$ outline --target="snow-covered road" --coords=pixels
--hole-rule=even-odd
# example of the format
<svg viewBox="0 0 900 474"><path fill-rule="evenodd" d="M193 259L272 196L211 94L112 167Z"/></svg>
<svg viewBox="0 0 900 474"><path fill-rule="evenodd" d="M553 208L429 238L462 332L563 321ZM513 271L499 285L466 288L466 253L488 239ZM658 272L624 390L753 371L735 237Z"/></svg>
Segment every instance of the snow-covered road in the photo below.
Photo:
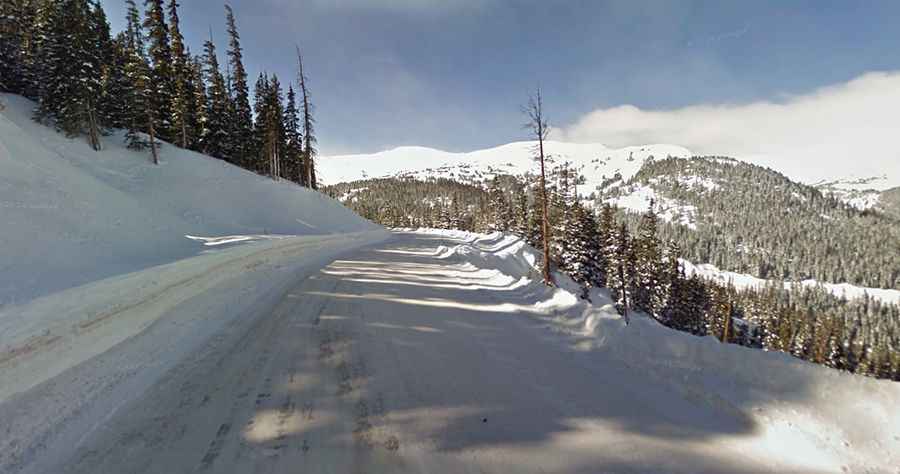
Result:
<svg viewBox="0 0 900 474"><path fill-rule="evenodd" d="M154 362L179 349L161 344L158 335L141 333L93 359L0 404L0 418L12 422L0 428L0 449L17 448L16 456L0 457L0 469L25 472L82 473L270 472L369 473L746 472L832 472L837 465L830 450L791 440L783 446L774 445L753 416L732 405L711 403L652 374L599 351L579 350L578 336L550 329L550 319L528 314L541 288L445 251L461 242L445 235L402 233L387 242L344 253L323 268L270 291L247 311L204 338L183 338L195 342L171 367ZM93 401L29 438L26 427L66 405L64 398L88 385L110 387L91 392ZM215 307L186 300L180 311L217 311ZM108 369L115 379L98 381L96 375ZM196 330L191 320L186 320L181 335ZM220 294L223 304L236 304L227 294Z"/></svg>

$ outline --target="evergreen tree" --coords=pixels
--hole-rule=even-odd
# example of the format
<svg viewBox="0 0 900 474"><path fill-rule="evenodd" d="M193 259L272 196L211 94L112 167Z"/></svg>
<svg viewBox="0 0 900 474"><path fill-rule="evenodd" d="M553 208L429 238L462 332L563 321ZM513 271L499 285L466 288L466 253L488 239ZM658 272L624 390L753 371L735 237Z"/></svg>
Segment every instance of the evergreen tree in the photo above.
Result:
<svg viewBox="0 0 900 474"><path fill-rule="evenodd" d="M268 92L266 99L266 114L264 118L266 122L266 130L267 134L263 145L267 158L267 174L274 179L278 180L282 177L281 162L281 158L284 150L285 136L283 125L283 118L284 114L282 100L282 95L281 86L277 77L274 73L269 83Z"/></svg>
<svg viewBox="0 0 900 474"><path fill-rule="evenodd" d="M206 86L206 120L203 141L203 151L207 154L234 163L234 158L228 154L229 126L228 121L230 114L230 99L226 87L225 80L220 71L214 44L211 39L204 43L204 57L205 69L204 73Z"/></svg>
<svg viewBox="0 0 900 474"><path fill-rule="evenodd" d="M100 112L103 123L110 127L117 128L128 128L131 111L128 100L133 86L127 75L127 69L130 53L127 46L127 40L124 33L119 33L112 42L112 54L103 83L103 94Z"/></svg>
<svg viewBox="0 0 900 474"><path fill-rule="evenodd" d="M35 13L32 0L6 0L0 3L0 91L16 93L24 93L28 87L27 55Z"/></svg>
<svg viewBox="0 0 900 474"><path fill-rule="evenodd" d="M196 125L195 137L190 149L197 151L203 151L210 135L209 124L209 120L207 115L208 109L207 92L204 80L204 64L202 56L197 56L192 58L190 71L193 85L193 109L195 116L194 120Z"/></svg>
<svg viewBox="0 0 900 474"><path fill-rule="evenodd" d="M100 95L97 105L97 121L102 131L110 127L121 127L121 115L116 108L117 98L112 95L121 92L121 82L124 78L124 63L117 61L115 43L110 34L110 26L104 10L99 3L94 3L91 10L92 22L92 36L94 43L93 47L97 60L100 65Z"/></svg>
<svg viewBox="0 0 900 474"><path fill-rule="evenodd" d="M631 237L624 223L622 223L615 236L615 246L609 260L608 277L608 286L614 302L618 311L627 318L627 310L633 303L633 287L632 283L633 263L633 246Z"/></svg>
<svg viewBox="0 0 900 474"><path fill-rule="evenodd" d="M514 198L515 204L514 211L514 232L524 238L529 235L529 213L528 196L524 186L517 186L514 193Z"/></svg>
<svg viewBox="0 0 900 474"><path fill-rule="evenodd" d="M634 306L653 316L659 316L665 303L666 288L662 276L662 256L659 239L657 235L657 225L658 219L653 208L655 203L651 200L650 207L641 220L635 242L637 286L634 302Z"/></svg>
<svg viewBox="0 0 900 474"><path fill-rule="evenodd" d="M154 162L158 162L156 151L155 134L149 133L155 130L156 113L149 98L153 93L150 67L147 62L145 54L145 42L138 8L133 0L126 0L126 31L120 38L122 45L121 53L124 54L124 100L122 120L127 130L125 138L128 147L139 151L150 146ZM144 131L149 136L153 136L154 140L145 139Z"/></svg>
<svg viewBox="0 0 900 474"><path fill-rule="evenodd" d="M148 129L152 128L161 139L173 142L176 135L171 119L172 115L171 108L174 94L172 54L169 36L169 30L165 20L165 14L162 0L145 0L145 14L144 27L147 31L147 36L149 40L148 51L148 57L150 61L149 88L149 93L147 97L147 113L149 122Z"/></svg>
<svg viewBox="0 0 900 474"><path fill-rule="evenodd" d="M167 6L168 12L171 41L172 75L172 101L170 106L171 114L170 122L176 143L183 148L190 148L194 146L197 140L198 130L195 96L195 86L190 55L180 30L180 22L177 9L179 5L176 0L170 0Z"/></svg>
<svg viewBox="0 0 900 474"><path fill-rule="evenodd" d="M608 204L603 204L597 226L597 243L599 247L597 252L598 264L598 272L595 284L600 287L613 286L608 283L611 261L615 258L616 244L616 237L615 210Z"/></svg>
<svg viewBox="0 0 900 474"><path fill-rule="evenodd" d="M269 79L266 72L260 72L254 87L254 101L253 110L255 117L254 127L252 140L256 154L253 160L246 160L243 166L248 169L261 174L266 173L266 164L268 157L266 145L269 134L269 112L268 112L270 93L269 88Z"/></svg>
<svg viewBox="0 0 900 474"><path fill-rule="evenodd" d="M252 145L253 125L249 96L248 79L243 63L243 54L239 36L232 8L225 4L227 32L229 36L229 48L227 52L229 60L229 74L228 81L232 103L232 115L229 122L230 126L229 142L227 147L233 158L234 162L246 167L247 162L253 160L255 150Z"/></svg>
<svg viewBox="0 0 900 474"><path fill-rule="evenodd" d="M577 202L572 205L563 238L567 243L567 252L560 256L561 265L575 281L582 284L585 289L585 295L588 288L593 287L598 278L599 266L598 250L600 246L597 240L596 230L597 224L592 213L581 204Z"/></svg>
<svg viewBox="0 0 900 474"><path fill-rule="evenodd" d="M94 23L99 19L94 16L87 0L66 0L49 7L48 21L43 25L39 80L41 84L35 118L43 122L51 122L68 136L88 135L90 145L96 150L100 149L100 127L98 113L98 106L102 93L102 57L96 46L103 40L96 35L103 30Z"/></svg>
<svg viewBox="0 0 900 474"><path fill-rule="evenodd" d="M302 183L302 150L303 152L302 136L300 132L300 123L299 114L296 101L296 95L292 85L289 85L286 98L286 102L283 120L283 126L285 137L285 150L283 154L283 169L284 177L299 184Z"/></svg>

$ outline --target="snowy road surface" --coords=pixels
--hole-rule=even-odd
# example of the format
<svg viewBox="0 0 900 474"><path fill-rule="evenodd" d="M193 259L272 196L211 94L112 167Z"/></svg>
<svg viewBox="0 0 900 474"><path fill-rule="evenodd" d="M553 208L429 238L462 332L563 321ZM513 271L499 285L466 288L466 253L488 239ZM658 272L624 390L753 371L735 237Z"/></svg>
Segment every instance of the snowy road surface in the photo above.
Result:
<svg viewBox="0 0 900 474"><path fill-rule="evenodd" d="M12 422L0 428L0 447L17 453L0 459L0 470L57 473L365 473L756 472L831 472L836 464L813 446L780 446L763 436L754 418L731 406L719 406L676 389L650 373L595 352L577 350L576 336L549 329L547 319L527 314L526 304L536 287L503 278L496 269L481 268L458 255L448 257L443 250L460 243L445 235L399 234L387 242L352 251L272 294L270 304L253 304L254 311L229 322L153 376L155 360L171 349L149 334L137 335L96 357L0 404L0 418ZM27 440L29 420L65 406L74 386L106 385L56 426L48 425ZM98 382L97 374L115 367L119 378ZM192 310L189 300L181 310Z"/></svg>

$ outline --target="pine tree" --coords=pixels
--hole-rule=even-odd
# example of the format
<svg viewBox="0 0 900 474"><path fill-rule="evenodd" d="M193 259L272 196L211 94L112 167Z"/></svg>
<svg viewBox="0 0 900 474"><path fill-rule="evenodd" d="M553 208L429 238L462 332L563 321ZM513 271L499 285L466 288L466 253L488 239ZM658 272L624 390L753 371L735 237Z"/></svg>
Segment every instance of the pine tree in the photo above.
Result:
<svg viewBox="0 0 900 474"><path fill-rule="evenodd" d="M680 316L684 311L684 286L681 266L679 261L680 251L677 245L674 241L670 241L667 247L665 257L665 263L662 273L662 277L665 282L665 302L659 316L660 321L666 325L680 330Z"/></svg>
<svg viewBox="0 0 900 474"><path fill-rule="evenodd" d="M126 32L120 36L121 52L124 56L124 99L122 120L127 130L125 137L127 145L130 149L141 150L149 146L153 155L154 162L159 162L156 153L156 143L144 138L143 132L149 134L156 119L155 112L149 99L153 93L149 67L145 55L145 45L138 7L133 0L126 0Z"/></svg>
<svg viewBox="0 0 900 474"><path fill-rule="evenodd" d="M662 311L665 300L666 290L662 276L662 257L659 239L657 235L657 223L658 219L653 208L654 204L652 200L649 209L642 217L635 242L637 286L634 302L634 306L650 315L658 317Z"/></svg>
<svg viewBox="0 0 900 474"><path fill-rule="evenodd" d="M266 100L267 105L264 119L267 123L266 128L267 134L265 138L264 147L268 158L267 162L268 166L267 172L270 177L277 180L282 177L281 164L281 158L284 150L285 136L283 125L283 111L281 86L277 76L273 74L272 78L269 82L268 93Z"/></svg>
<svg viewBox="0 0 900 474"><path fill-rule="evenodd" d="M102 70L101 53L95 49L102 39L97 37L100 28L87 0L66 0L48 8L49 16L41 34L43 38L40 53L41 66L39 80L41 84L35 119L44 122L50 121L69 137L88 134L90 145L96 150L100 149L100 127L98 115L98 106L102 93Z"/></svg>
<svg viewBox="0 0 900 474"><path fill-rule="evenodd" d="M302 171L302 137L300 131L300 123L299 114L296 101L296 95L292 85L289 85L286 100L283 122L285 137L284 168L284 177L299 184L303 182Z"/></svg>
<svg viewBox="0 0 900 474"><path fill-rule="evenodd" d="M195 86L190 55L180 30L180 22L177 9L179 5L176 0L170 0L167 7L171 40L172 82L171 122L174 138L180 147L187 149L193 147L197 140L198 129L195 96Z"/></svg>
<svg viewBox="0 0 900 474"><path fill-rule="evenodd" d="M617 309L627 320L628 309L632 304L633 289L631 276L633 272L633 243L626 226L622 222L615 236L615 248L609 261L608 276L608 286Z"/></svg>
<svg viewBox="0 0 900 474"><path fill-rule="evenodd" d="M168 27L165 21L165 14L162 0L145 0L145 14L144 27L147 31L147 36L149 40L148 51L148 57L150 61L149 92L147 98L148 131L152 128L161 139L172 142L176 136L171 120L172 114L171 109L174 93L172 55Z"/></svg>
<svg viewBox="0 0 900 474"><path fill-rule="evenodd" d="M204 43L205 82L207 87L206 108L206 122L203 143L203 151L207 154L234 163L234 158L228 154L229 126L228 121L230 114L230 99L226 87L225 80L220 71L214 44L211 39Z"/></svg>
<svg viewBox="0 0 900 474"><path fill-rule="evenodd" d="M514 208L513 212L514 216L514 232L522 238L526 238L529 234L529 212L528 197L524 186L517 186L514 192Z"/></svg>
<svg viewBox="0 0 900 474"><path fill-rule="evenodd" d="M225 7L227 32L229 37L229 48L227 52L229 60L229 72L228 83L230 87L229 93L232 101L232 116L230 122L230 138L228 148L233 157L234 162L246 167L248 162L253 160L257 150L253 147L253 118L251 112L247 74L243 64L243 54L239 36L232 8L227 3Z"/></svg>
<svg viewBox="0 0 900 474"><path fill-rule="evenodd" d="M601 287L612 286L608 283L609 277L609 271L612 259L615 257L616 241L615 236L616 229L615 220L615 210L608 204L603 204L597 226L597 243L599 247L597 251L598 264L598 270L597 277L595 282L596 286Z"/></svg>
<svg viewBox="0 0 900 474"><path fill-rule="evenodd" d="M254 89L254 101L253 110L255 117L254 127L252 141L256 154L252 160L246 160L243 166L248 169L261 174L266 173L266 165L268 157L266 145L269 134L269 98L270 94L269 87L269 79L266 72L261 72L258 77Z"/></svg>
<svg viewBox="0 0 900 474"><path fill-rule="evenodd" d="M16 93L23 93L27 87L26 59L25 54L28 40L33 24L33 11L30 0L7 0L0 3L0 91Z"/></svg>
<svg viewBox="0 0 900 474"><path fill-rule="evenodd" d="M129 59L129 53L125 32L120 32L112 42L112 56L103 83L103 94L100 111L103 123L110 127L117 128L127 128L130 113L128 100L133 86L127 75L127 67Z"/></svg>
<svg viewBox="0 0 900 474"><path fill-rule="evenodd" d="M209 120L207 115L208 109L207 93L204 81L204 65L202 56L192 57L190 70L193 87L193 109L195 116L194 120L196 129L194 133L195 137L190 149L197 151L203 151L208 139L210 132L208 125Z"/></svg>
<svg viewBox="0 0 900 474"><path fill-rule="evenodd" d="M94 3L91 10L94 47L93 46L97 60L100 65L100 97L97 104L97 120L101 130L122 126L122 115L117 108L120 98L112 95L121 93L122 82L124 78L124 64L117 55L115 42L110 35L110 26L104 10L99 3Z"/></svg>
<svg viewBox="0 0 900 474"><path fill-rule="evenodd" d="M593 286L598 278L598 258L599 244L597 240L596 230L597 224L592 213L576 201L571 207L563 238L567 243L567 251L560 258L561 264L575 281L581 283L585 288L585 297L587 289Z"/></svg>

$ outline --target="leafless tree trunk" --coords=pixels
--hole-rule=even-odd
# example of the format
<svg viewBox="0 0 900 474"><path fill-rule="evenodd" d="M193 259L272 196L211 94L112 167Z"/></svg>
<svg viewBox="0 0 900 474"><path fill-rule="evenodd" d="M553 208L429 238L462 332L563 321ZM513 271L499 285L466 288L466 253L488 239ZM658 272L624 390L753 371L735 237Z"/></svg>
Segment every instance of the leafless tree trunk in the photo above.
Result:
<svg viewBox="0 0 900 474"><path fill-rule="evenodd" d="M728 311L725 317L723 332L721 342L725 343L729 343L732 337L733 329L733 321L731 316L733 308L733 303L729 303L728 307Z"/></svg>
<svg viewBox="0 0 900 474"><path fill-rule="evenodd" d="M90 145L95 151L99 151L101 148L99 128L97 124L95 113L92 102L88 101L87 107L88 123Z"/></svg>
<svg viewBox="0 0 900 474"><path fill-rule="evenodd" d="M315 152L314 120L312 116L312 106L307 85L307 81L303 71L302 57L298 46L297 45L298 69L298 80L302 96L303 130L302 163L304 184L311 189L317 189L314 158Z"/></svg>
<svg viewBox="0 0 900 474"><path fill-rule="evenodd" d="M544 142L549 133L549 127L542 110L542 95L539 87L535 95L529 98L529 102L523 110L530 121L524 126L534 134L538 142L538 155L541 171L540 181L541 195L542 219L543 273L544 284L552 285L553 283L550 271L550 242L548 216L548 201L546 185L546 174L545 165Z"/></svg>
<svg viewBox="0 0 900 474"><path fill-rule="evenodd" d="M148 132L153 162L153 164L158 165L159 163L157 148L155 141L155 131L154 120L152 114L148 114Z"/></svg>

